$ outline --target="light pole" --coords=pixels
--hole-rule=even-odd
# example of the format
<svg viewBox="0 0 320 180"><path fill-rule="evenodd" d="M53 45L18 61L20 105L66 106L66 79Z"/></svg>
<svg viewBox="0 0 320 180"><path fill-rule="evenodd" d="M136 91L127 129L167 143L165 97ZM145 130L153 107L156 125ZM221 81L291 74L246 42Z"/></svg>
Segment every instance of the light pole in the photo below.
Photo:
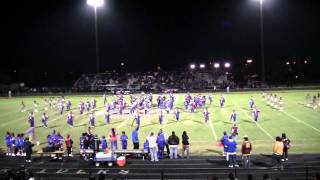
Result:
<svg viewBox="0 0 320 180"><path fill-rule="evenodd" d="M265 70L264 49L264 31L263 14L263 0L260 0L260 40L261 56L261 78L262 84L264 84L266 79L265 78Z"/></svg>
<svg viewBox="0 0 320 180"><path fill-rule="evenodd" d="M99 49L98 32L98 25L97 21L98 21L97 11L97 7L100 7L104 5L104 0L87 0L87 3L88 5L93 7L94 9L95 32L95 46L96 50L95 48L96 64L96 73L99 73L100 71L100 66Z"/></svg>

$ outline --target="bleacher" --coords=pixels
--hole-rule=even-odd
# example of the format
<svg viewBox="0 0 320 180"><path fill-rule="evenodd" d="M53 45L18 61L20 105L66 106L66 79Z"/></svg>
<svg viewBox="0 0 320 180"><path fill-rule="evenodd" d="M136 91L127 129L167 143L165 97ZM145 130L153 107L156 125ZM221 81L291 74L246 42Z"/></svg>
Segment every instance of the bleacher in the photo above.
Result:
<svg viewBox="0 0 320 180"><path fill-rule="evenodd" d="M90 176L97 177L102 173L108 179L214 179L214 177L221 179L228 179L228 175L231 173L239 179L247 179L249 174L253 176L253 179L262 179L263 174L268 174L273 179L279 178L281 180L300 180L310 179L320 172L320 155L316 154L302 154L298 155L290 155L290 160L286 162L284 170L275 170L271 165L271 156L265 155L256 155L252 156L252 168L246 170L240 166L239 168L227 168L227 163L224 156L215 156L207 157L203 156L193 157L189 160L185 159L169 160L171 159L161 159L159 162L153 163L148 160L134 159L127 159L126 167L117 167L116 165L109 167L107 163L96 168L94 163L90 161L85 161L77 156L64 158L63 161L54 161L50 158L33 157L32 163L25 163L24 157L14 157L0 156L0 179L3 179L7 171L17 172L23 166L28 171L33 173L36 179L89 179Z"/></svg>
<svg viewBox="0 0 320 180"><path fill-rule="evenodd" d="M226 75L217 76L217 78L215 79L212 72L206 71L183 71L181 72L145 72L123 73L112 72L97 74L83 74L74 84L72 88L74 92L86 92L93 91L112 92L115 90L124 89L134 91L152 91L161 92L167 89L178 89L184 91L193 90L197 90L212 89L214 84L220 85L224 85L229 82Z"/></svg>

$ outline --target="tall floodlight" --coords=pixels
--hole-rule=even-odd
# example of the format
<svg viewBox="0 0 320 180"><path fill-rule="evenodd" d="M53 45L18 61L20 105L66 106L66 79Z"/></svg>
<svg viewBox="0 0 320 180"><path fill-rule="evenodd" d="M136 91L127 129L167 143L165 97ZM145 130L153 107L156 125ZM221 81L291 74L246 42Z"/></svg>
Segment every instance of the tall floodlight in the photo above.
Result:
<svg viewBox="0 0 320 180"><path fill-rule="evenodd" d="M261 56L261 79L262 83L265 83L265 64L264 60L265 62L264 55L264 32L263 15L263 0L260 0L260 40Z"/></svg>
<svg viewBox="0 0 320 180"><path fill-rule="evenodd" d="M100 66L99 53L99 49L98 32L98 22L97 24L98 19L97 12L97 8L103 6L104 4L104 0L87 0L87 4L90 6L94 7L94 15L95 31L95 45L96 49L95 53L96 57L96 73L99 73L100 71Z"/></svg>

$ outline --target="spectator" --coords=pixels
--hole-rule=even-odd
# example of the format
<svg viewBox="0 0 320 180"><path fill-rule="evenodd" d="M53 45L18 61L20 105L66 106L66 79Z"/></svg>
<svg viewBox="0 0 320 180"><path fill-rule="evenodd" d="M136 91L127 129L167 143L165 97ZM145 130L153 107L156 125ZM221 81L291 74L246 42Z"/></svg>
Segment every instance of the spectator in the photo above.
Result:
<svg viewBox="0 0 320 180"><path fill-rule="evenodd" d="M24 149L25 149L26 157L26 162L31 162L32 147L35 145L30 142L28 136L25 140Z"/></svg>
<svg viewBox="0 0 320 180"><path fill-rule="evenodd" d="M151 155L151 161L158 161L157 150L157 138L152 131L151 133L147 138L147 139L149 143L149 148Z"/></svg>
<svg viewBox="0 0 320 180"><path fill-rule="evenodd" d="M228 136L226 132L227 131L224 131L223 136L220 141L220 142L223 146L224 147L223 152L223 156L226 156L227 160L228 160L228 156L225 155L227 154L227 151L226 146L225 146L228 141Z"/></svg>
<svg viewBox="0 0 320 180"><path fill-rule="evenodd" d="M68 134L66 139L65 142L67 151L67 155L72 157L73 156L72 153L72 149L73 141L70 136L70 134Z"/></svg>
<svg viewBox="0 0 320 180"><path fill-rule="evenodd" d="M101 144L101 148L104 153L107 148L107 141L105 137L106 136L102 136L101 141L100 139Z"/></svg>
<svg viewBox="0 0 320 180"><path fill-rule="evenodd" d="M110 143L111 145L110 146L111 150L117 150L117 134L114 128L112 128L111 131L110 136L109 134L110 139Z"/></svg>
<svg viewBox="0 0 320 180"><path fill-rule="evenodd" d="M170 153L170 150L168 142L168 136L166 132L162 131L162 129L160 129L160 133L163 134L163 135L165 139L165 143L167 154L168 157Z"/></svg>
<svg viewBox="0 0 320 180"><path fill-rule="evenodd" d="M126 150L127 148L127 142L128 138L126 134L125 135L125 131L122 131L122 133L121 138L120 136L122 146L122 150Z"/></svg>
<svg viewBox="0 0 320 180"><path fill-rule="evenodd" d="M164 148L166 144L164 135L162 135L164 134L159 132L158 135L157 139L158 149L158 158L161 158L162 160L164 153Z"/></svg>
<svg viewBox="0 0 320 180"><path fill-rule="evenodd" d="M227 154L229 162L229 167L233 168L234 167L238 167L238 165L236 161L236 157L237 143L233 140L232 136L230 136L228 141L225 146L227 151Z"/></svg>
<svg viewBox="0 0 320 180"><path fill-rule="evenodd" d="M289 138L287 138L285 133L282 133L282 141L284 146L283 151L283 159L287 161L288 159L288 151L290 147L290 142L291 142Z"/></svg>
<svg viewBox="0 0 320 180"><path fill-rule="evenodd" d="M174 155L174 159L177 159L178 157L177 151L178 153L179 138L176 136L174 131L172 131L172 135L168 138L168 142L170 149L170 159L173 159L173 153Z"/></svg>
<svg viewBox="0 0 320 180"><path fill-rule="evenodd" d="M182 148L182 158L184 158L184 154L186 151L187 155L187 159L189 159L189 138L186 132L187 131L183 131L182 138L182 143L183 147Z"/></svg>
<svg viewBox="0 0 320 180"><path fill-rule="evenodd" d="M132 133L132 137L133 147L134 145L133 149L139 149L139 145L138 132L139 128L137 126L137 129L136 127Z"/></svg>
<svg viewBox="0 0 320 180"><path fill-rule="evenodd" d="M244 136L243 138L244 140L242 144L242 154L243 164L244 168L250 168L250 158L252 147L252 145L247 136Z"/></svg>
<svg viewBox="0 0 320 180"><path fill-rule="evenodd" d="M282 140L278 135L276 138L276 141L273 146L273 162L274 160L273 165L276 167L274 168L279 168L283 169L282 161L283 153L284 146Z"/></svg>

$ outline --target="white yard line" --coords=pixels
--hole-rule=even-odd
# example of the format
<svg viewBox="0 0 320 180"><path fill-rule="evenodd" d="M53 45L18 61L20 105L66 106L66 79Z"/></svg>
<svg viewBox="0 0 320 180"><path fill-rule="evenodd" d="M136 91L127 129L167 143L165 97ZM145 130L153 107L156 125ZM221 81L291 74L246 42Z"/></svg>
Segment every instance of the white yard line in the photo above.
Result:
<svg viewBox="0 0 320 180"><path fill-rule="evenodd" d="M305 125L306 126L307 126L312 129L318 132L319 134L320 132L320 130L309 124L304 121L301 120L294 116L289 114L284 111L283 112L284 114L293 119L296 120L296 121L301 123Z"/></svg>
<svg viewBox="0 0 320 180"><path fill-rule="evenodd" d="M211 117L209 125L215 139L215 141L217 141L217 137L216 132L213 125L213 120Z"/></svg>

